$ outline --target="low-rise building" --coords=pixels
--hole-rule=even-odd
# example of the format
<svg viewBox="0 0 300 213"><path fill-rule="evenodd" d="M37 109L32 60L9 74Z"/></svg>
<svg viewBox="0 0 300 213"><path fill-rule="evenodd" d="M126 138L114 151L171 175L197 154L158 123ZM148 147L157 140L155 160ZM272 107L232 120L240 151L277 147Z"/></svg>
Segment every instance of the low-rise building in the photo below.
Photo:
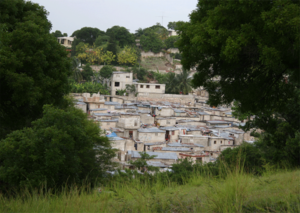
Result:
<svg viewBox="0 0 300 213"><path fill-rule="evenodd" d="M139 128L138 131L138 139L141 141L146 142L150 142L165 141L165 131L159 129L155 127L151 127L153 128Z"/></svg>

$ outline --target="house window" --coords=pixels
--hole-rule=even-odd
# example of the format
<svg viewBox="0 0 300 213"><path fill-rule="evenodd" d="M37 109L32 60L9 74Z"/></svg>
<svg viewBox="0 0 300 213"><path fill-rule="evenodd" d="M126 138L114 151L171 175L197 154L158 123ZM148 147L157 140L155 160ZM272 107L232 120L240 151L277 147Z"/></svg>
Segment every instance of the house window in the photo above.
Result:
<svg viewBox="0 0 300 213"><path fill-rule="evenodd" d="M216 144L216 141L214 141L214 144Z"/></svg>
<svg viewBox="0 0 300 213"><path fill-rule="evenodd" d="M146 85L146 88L150 88L150 85Z"/></svg>
<svg viewBox="0 0 300 213"><path fill-rule="evenodd" d="M61 44L64 44L64 39L61 39Z"/></svg>
<svg viewBox="0 0 300 213"><path fill-rule="evenodd" d="M169 120L167 123L168 124L170 124Z"/></svg>
<svg viewBox="0 0 300 213"><path fill-rule="evenodd" d="M140 85L140 88L143 88L144 85Z"/></svg>
<svg viewBox="0 0 300 213"><path fill-rule="evenodd" d="M116 77L120 77L120 75L116 75Z"/></svg>
<svg viewBox="0 0 300 213"><path fill-rule="evenodd" d="M155 88L156 89L160 89L160 85L156 85Z"/></svg>
<svg viewBox="0 0 300 213"><path fill-rule="evenodd" d="M228 144L230 144L230 141L228 141Z"/></svg>
<svg viewBox="0 0 300 213"><path fill-rule="evenodd" d="M120 82L115 82L115 87L119 87L120 86Z"/></svg>
<svg viewBox="0 0 300 213"><path fill-rule="evenodd" d="M155 133L155 136L158 136L158 133Z"/></svg>
<svg viewBox="0 0 300 213"><path fill-rule="evenodd" d="M172 135L175 135L175 131L172 131Z"/></svg>
<svg viewBox="0 0 300 213"><path fill-rule="evenodd" d="M110 85L111 87L111 83L110 81Z"/></svg>
<svg viewBox="0 0 300 213"><path fill-rule="evenodd" d="M222 141L219 142L222 144Z"/></svg>
<svg viewBox="0 0 300 213"><path fill-rule="evenodd" d="M130 78L130 76L126 76L126 78Z"/></svg>

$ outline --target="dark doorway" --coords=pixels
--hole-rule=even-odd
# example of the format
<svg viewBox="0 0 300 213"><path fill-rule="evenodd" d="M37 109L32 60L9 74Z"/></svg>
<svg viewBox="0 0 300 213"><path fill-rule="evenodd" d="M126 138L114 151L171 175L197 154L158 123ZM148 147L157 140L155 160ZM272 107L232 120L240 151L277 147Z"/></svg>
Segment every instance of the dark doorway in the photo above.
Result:
<svg viewBox="0 0 300 213"><path fill-rule="evenodd" d="M129 131L129 138L133 139L133 131Z"/></svg>

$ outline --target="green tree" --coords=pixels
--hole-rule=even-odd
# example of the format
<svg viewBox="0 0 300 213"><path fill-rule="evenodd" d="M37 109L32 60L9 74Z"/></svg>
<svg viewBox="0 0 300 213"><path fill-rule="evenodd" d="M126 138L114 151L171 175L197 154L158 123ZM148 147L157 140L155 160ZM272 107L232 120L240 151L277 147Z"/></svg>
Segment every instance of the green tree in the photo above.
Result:
<svg viewBox="0 0 300 213"><path fill-rule="evenodd" d="M79 64L79 60L75 57L72 57L71 60L71 67L73 74L73 79L77 82L79 82L83 80L83 79L80 69L78 68Z"/></svg>
<svg viewBox="0 0 300 213"><path fill-rule="evenodd" d="M91 64L86 64L83 68L82 73L81 73L84 80L89 81L91 81L91 77L92 78L94 74L92 69L90 65Z"/></svg>
<svg viewBox="0 0 300 213"><path fill-rule="evenodd" d="M182 63L185 68L196 67L199 72L194 76L193 85L202 86L209 92L209 101L210 105L229 104L235 100L239 102L239 112L255 115L255 119L247 123L245 130L253 128L259 128L265 131L263 141L266 145L275 149L272 155L273 162L280 162L280 159L292 157L291 164L299 165L300 144L290 146L294 140L300 128L300 108L299 93L300 89L299 68L299 50L300 2L292 0L257 1L253 0L243 1L233 1L219 0L213 1L201 0L190 16L190 22L178 24L179 33L181 37L178 43L179 48L182 53ZM219 77L220 81L213 81L213 77Z"/></svg>
<svg viewBox="0 0 300 213"><path fill-rule="evenodd" d="M124 48L126 46L130 46L135 44L135 40L133 35L124 27L117 26L113 26L112 28L107 29L106 34L108 36L115 39L115 43L116 41L118 46L119 44L120 48Z"/></svg>
<svg viewBox="0 0 300 213"><path fill-rule="evenodd" d="M141 38L139 37L142 36L144 32L142 28L139 28L139 29L135 31L135 35L137 38Z"/></svg>
<svg viewBox="0 0 300 213"><path fill-rule="evenodd" d="M148 29L144 31L144 35L142 35L140 39L140 43L142 47L143 50L147 52L147 51L151 51L155 53L157 53L161 51L165 46L162 40L160 39L159 34L156 33L155 30L151 29Z"/></svg>
<svg viewBox="0 0 300 213"><path fill-rule="evenodd" d="M177 85L179 92L182 92L183 94L187 94L192 91L192 78L189 76L190 72L188 70L184 69L183 69L181 73L176 76L178 80L177 79L178 85Z"/></svg>
<svg viewBox="0 0 300 213"><path fill-rule="evenodd" d="M118 59L118 63L121 64L128 64L132 65L136 64L138 58L136 49L134 47L126 46L125 45L124 49L123 49L119 52L117 56Z"/></svg>
<svg viewBox="0 0 300 213"><path fill-rule="evenodd" d="M141 157L141 158L138 159L134 161L130 161L130 164L134 165L136 167L143 172L148 171L158 171L159 169L158 167L150 166L147 164L147 161L155 158L157 156L153 155L151 156L145 152L139 152L139 153Z"/></svg>
<svg viewBox="0 0 300 213"><path fill-rule="evenodd" d="M51 33L51 35L53 35L55 37L63 37L63 35L61 31L57 30L56 31Z"/></svg>
<svg viewBox="0 0 300 213"><path fill-rule="evenodd" d="M29 1L19 0L2 0L0 3L0 25L2 29L0 36L0 90L1 94L0 109L0 138L4 138L9 133L15 130L30 126L32 121L42 117L42 107L46 104L52 104L56 106L64 106L66 102L62 95L69 94L68 78L71 74L70 61L67 57L67 53L64 47L59 44L54 36L50 34L51 24L47 19L47 12L43 7Z"/></svg>
<svg viewBox="0 0 300 213"><path fill-rule="evenodd" d="M23 187L38 188L43 184L48 188L57 189L67 185L71 185L75 183L79 185L86 181L93 184L105 171L110 164L110 160L114 155L108 139L104 136L98 126L92 121L88 120L87 115L80 110L72 107L62 110L46 104L43 109L43 117L33 122L31 128L25 128L21 130L14 131L5 139L0 141L0 180L2 183L0 187L3 191L7 185L8 189Z"/></svg>
<svg viewBox="0 0 300 213"><path fill-rule="evenodd" d="M112 74L113 70L114 72L113 66L107 65L106 65L102 67L100 71L100 76L104 78L110 78Z"/></svg>
<svg viewBox="0 0 300 213"><path fill-rule="evenodd" d="M180 79L176 77L176 74L174 73L168 73L167 76L167 81L165 82L166 86L166 88L165 92L168 94L178 94L180 92L178 88L179 82L180 84Z"/></svg>
<svg viewBox="0 0 300 213"><path fill-rule="evenodd" d="M106 49L109 40L110 38L110 37L106 35L101 35L103 36L98 36L95 41L95 46L98 47L99 47L99 46L104 48L105 47Z"/></svg>
<svg viewBox="0 0 300 213"><path fill-rule="evenodd" d="M177 48L176 43L179 39L179 36L172 36L168 37L167 39L165 39L164 43L165 41L166 48Z"/></svg>
<svg viewBox="0 0 300 213"><path fill-rule="evenodd" d="M95 43L95 39L96 40L98 36L102 36L105 35L105 32L100 30L97 28L88 27L84 27L79 30L74 31L72 35L72 37L76 36L76 38L73 43L77 45L77 44L81 42L89 44L91 46Z"/></svg>
<svg viewBox="0 0 300 213"><path fill-rule="evenodd" d="M167 26L169 30L170 29L175 30L176 28L176 23L178 22L169 22Z"/></svg>

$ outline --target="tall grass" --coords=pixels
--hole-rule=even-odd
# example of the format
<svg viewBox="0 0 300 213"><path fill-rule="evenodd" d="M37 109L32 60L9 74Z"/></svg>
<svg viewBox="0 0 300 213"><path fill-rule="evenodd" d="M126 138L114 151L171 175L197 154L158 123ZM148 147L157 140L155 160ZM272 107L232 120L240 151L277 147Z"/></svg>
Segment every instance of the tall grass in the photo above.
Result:
<svg viewBox="0 0 300 213"><path fill-rule="evenodd" d="M42 189L31 191L26 189L13 198L8 198L0 195L0 212L116 212L300 212L300 198L299 194L300 190L299 185L300 170L289 171L285 170L269 170L261 176L255 176L244 172L242 163L229 168L226 164L220 164L218 175L216 175L216 171L208 166L193 170L189 176L185 175L172 180L167 174L158 174L155 176L148 175L140 176L136 173L133 174L129 173L117 176L97 188L92 189L89 184L81 187L75 186L68 188L64 188L61 193L54 193L50 190L46 191ZM181 180L178 182L173 180Z"/></svg>

